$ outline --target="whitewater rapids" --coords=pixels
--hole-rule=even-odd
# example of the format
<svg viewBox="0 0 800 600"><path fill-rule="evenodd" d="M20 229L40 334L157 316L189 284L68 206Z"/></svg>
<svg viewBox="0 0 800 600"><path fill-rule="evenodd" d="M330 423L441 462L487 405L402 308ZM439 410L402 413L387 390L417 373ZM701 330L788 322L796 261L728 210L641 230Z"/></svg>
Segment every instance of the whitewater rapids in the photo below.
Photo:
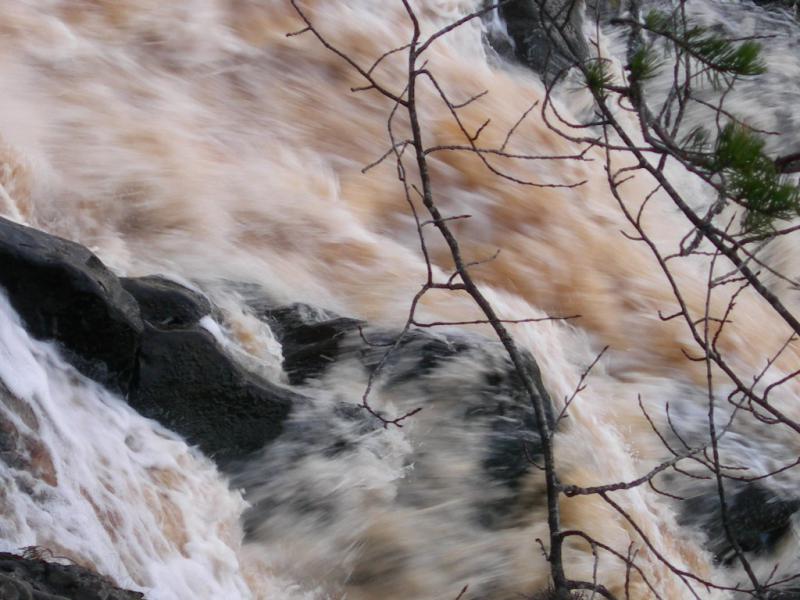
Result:
<svg viewBox="0 0 800 600"><path fill-rule="evenodd" d="M310 35L285 36L303 27L286 0L5 0L0 5L0 213L6 217L86 245L121 276L161 273L201 288L224 312L219 332L231 353L266 376L281 382L280 348L268 328L254 316L229 282L257 284L277 303L304 302L386 327L401 325L426 274L412 221L392 164L360 171L387 150L386 119L392 105L374 93L348 91L363 84L356 73ZM540 474L526 477L531 509L513 527L487 531L468 519L467 504L485 492L463 426L425 409L405 427L371 433L350 462L312 455L296 463L278 447L264 462L282 472L254 493L276 505L264 526L246 539L241 518L248 504L207 458L68 366L49 344L30 339L4 297L0 301L0 417L17 444L20 462L0 460L0 550L39 545L157 600L344 597L358 599L453 598L469 583L468 597L505 599L542 589L549 575L536 538L547 539ZM685 435L701 439L705 422L704 367L685 358L694 345L684 325L657 317L674 312L676 301L647 248L620 235L625 220L608 190L600 153L584 161L533 161L506 167L540 183L587 183L575 188L528 188L497 178L470 154L443 151L430 158L435 195L443 213L472 215L453 224L470 261L501 254L473 272L500 313L507 318L578 314L579 320L514 325L515 339L534 356L558 411L599 349L611 347L570 409L568 423L555 442L560 479L584 486L634 479L666 457L638 407L637 396L661 425L667 401L685 425ZM544 90L536 74L501 62L485 45L483 25L476 20L439 40L429 51L429 66L456 101L490 90L460 113L473 130L492 117L481 138L486 146L501 145L507 131ZM325 35L362 65L407 41L410 31L401 3L387 0L307 0L303 4ZM716 565L696 528L681 525L678 506L644 486L615 497L671 563L729 586L744 580L741 572ZM641 567L665 599L692 597L686 586L651 554L628 523L597 497L562 500L564 528L583 530L624 554L633 543ZM754 294L744 293L720 346L747 381L786 340L790 332ZM800 449L795 435L750 424L724 441L723 451L759 474L795 458ZM781 67L759 90L786 112L785 131L798 131L798 27L785 24L784 36L769 49ZM549 130L535 111L514 136L509 150L532 154L573 154L580 149ZM334 398L357 404L366 383L363 373L341 368L301 390L324 408ZM460 136L445 107L426 89L419 100L427 145L457 144ZM480 316L465 296L436 292L422 301L420 319L469 321ZM689 230L667 201L656 199L644 223L657 242L674 247ZM479 7L478 0L417 0L414 4L428 33ZM747 18L743 27L771 27L768 16L751 5L706 2L695 6L698 16L712 20ZM707 264L685 259L674 270L693 313L702 315ZM753 562L762 578L779 562L778 576L795 573L800 563L794 530L773 555ZM287 505L306 491L335 500L334 521L323 526ZM592 580L593 557L587 544L568 542L565 561L570 577ZM608 554L598 568L600 582L622 596L626 570ZM396 412L418 405L413 386L406 395L386 389L373 398L377 406ZM794 342L771 367L766 382L797 369L800 347ZM773 399L787 415L800 420L796 381ZM776 264L800 271L796 244L789 238L774 252ZM698 205L708 202L706 191L675 166L670 172ZM375 72L381 80L397 86L402 79L403 56L395 56ZM435 272L445 278L452 268L445 246L430 235ZM566 87L557 99L565 113L585 110L585 97ZM748 87L735 107L758 119L760 101ZM642 177L622 188L633 206L650 190ZM773 286L790 307L800 308L796 290L776 280ZM694 586L698 598L728 598L730 593ZM650 598L649 587L634 577L631 597ZM796 490L797 479L789 472L774 485ZM458 364L454 377L469 379L470 364ZM619 42L611 32L601 43L612 51Z"/></svg>

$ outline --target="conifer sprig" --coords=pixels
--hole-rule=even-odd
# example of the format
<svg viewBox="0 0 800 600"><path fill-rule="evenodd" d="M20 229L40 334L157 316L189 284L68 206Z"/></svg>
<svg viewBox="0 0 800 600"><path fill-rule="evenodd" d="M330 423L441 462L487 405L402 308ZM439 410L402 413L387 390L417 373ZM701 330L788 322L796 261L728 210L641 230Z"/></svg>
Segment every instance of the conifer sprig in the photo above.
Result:
<svg viewBox="0 0 800 600"><path fill-rule="evenodd" d="M647 14L641 25L645 30L674 44L707 67L718 73L746 77L766 73L766 66L760 56L760 44L753 40L748 40L738 43L705 27L688 22L676 14L653 10Z"/></svg>
<svg viewBox="0 0 800 600"><path fill-rule="evenodd" d="M752 131L736 123L727 123L717 137L713 156L712 171L723 176L727 195L746 209L743 224L746 231L761 232L770 228L776 219L787 219L800 215L800 188L780 175L773 160L764 153L764 140Z"/></svg>
<svg viewBox="0 0 800 600"><path fill-rule="evenodd" d="M763 138L720 107L715 117L716 132L705 126L694 127L679 139L671 139L677 135L678 125L670 127L648 109L643 84L656 76L663 67L668 56L689 58L692 65L684 68L684 84L676 80L674 90L666 102L686 102L692 99L695 89L689 83L704 75L715 88L723 81L733 88L737 79L758 76L767 70L760 53L762 47L754 40L734 40L693 22L677 9L669 12L654 9L642 18L617 19L613 22L631 27L633 41L628 60L628 88L621 88L608 81L606 66L591 65L587 83L598 99L608 91L622 90L645 120L645 134L649 130L655 134L653 143L660 151L671 154L691 167L718 189L722 203L733 202L744 208L742 227L747 232L763 233L771 230L775 220L791 218L800 215L800 189L783 175L773 159L767 155ZM672 112L666 105L659 115L668 117Z"/></svg>

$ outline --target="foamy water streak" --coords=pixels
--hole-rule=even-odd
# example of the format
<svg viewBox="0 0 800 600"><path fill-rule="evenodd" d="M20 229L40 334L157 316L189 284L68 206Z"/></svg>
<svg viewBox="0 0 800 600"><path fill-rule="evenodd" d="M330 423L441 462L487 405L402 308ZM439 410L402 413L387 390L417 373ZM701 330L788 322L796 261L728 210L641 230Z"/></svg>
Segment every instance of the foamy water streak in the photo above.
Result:
<svg viewBox="0 0 800 600"><path fill-rule="evenodd" d="M238 520L243 504L239 494L230 491L209 460L194 453L174 435L138 415L121 400L86 379L61 360L52 346L30 339L4 296L0 296L0 420L5 445L0 456L0 549L13 552L28 546L42 546L45 558L53 556L89 566L114 579L119 585L146 592L149 599L251 598L238 559L242 532Z"/></svg>
<svg viewBox="0 0 800 600"><path fill-rule="evenodd" d="M387 163L365 175L359 170L385 151L388 104L374 95L348 93L361 82L351 70L310 36L284 37L301 26L284 0L105 0L32 3L14 0L0 4L0 77L8 84L0 100L0 206L6 215L86 244L121 274L162 272L196 282L221 304L227 318L220 339L251 368L277 379L275 339L228 287L230 281L259 284L275 302L301 300L384 325L400 323L425 274L416 237L393 167ZM125 585L148 590L153 598L258 598L347 593L350 598L453 598L467 582L480 597L507 598L542 587L548 575L535 539L546 536L540 478L534 471L524 479L529 509L514 527L490 530L476 526L472 507L494 491L478 468L476 435L451 415L460 407L453 386L468 393L479 364L469 357L427 382L377 390L375 405L397 412L437 399L402 431L362 432L337 419L333 406L357 403L366 381L364 371L348 359L303 390L315 403L294 416L291 430L327 420L358 448L351 455L328 457L311 441L289 436L241 474L266 513L250 512L254 537L243 547L238 521L243 506L209 464L98 388L72 374L46 346L28 340L5 307L10 362L28 360L30 380L8 368L0 376L22 406L3 410L23 430L20 413L31 412L42 431L30 436L50 459L37 464L44 500L10 482L8 547L38 543L95 566ZM503 165L537 182L588 182L577 189L531 189L500 180L468 154L440 153L430 159L437 200L447 214L470 213L472 218L455 224L469 260L502 254L474 272L503 316L521 318L551 313L583 315L569 325L550 323L515 327L516 339L536 357L557 409L597 350L607 343L613 348L576 401L556 444L561 478L569 483L596 484L637 477L666 454L638 410L637 393L660 425L665 421L665 400L691 424L703 418L703 369L685 359L681 349L693 347L685 328L657 317L674 311L674 301L647 249L620 236L624 221L607 188L601 161ZM461 112L472 129L493 118L481 137L488 146L501 144L508 129L544 91L536 76L519 68L489 66L477 21L440 40L430 49L430 66L456 101L490 89L490 93ZM409 31L399 1L305 2L327 36L363 65L406 41ZM741 573L716 567L697 536L678 526L675 506L645 487L619 497L662 554L678 565L729 583L741 580ZM758 299L745 293L720 348L747 378L782 344L788 333ZM623 552L639 537L600 500L564 500L564 526L584 530ZM796 451L797 440L753 426L734 435L725 450L760 473ZM532 115L509 146L514 153L563 154L577 151ZM431 145L461 141L454 123L428 89L420 97L426 142ZM656 241L673 245L688 232L668 204L655 202L644 221ZM475 1L420 0L416 4L427 32L478 6ZM469 319L477 312L463 297L439 295L424 301L420 318ZM702 314L704 264L689 258L674 268L693 312ZM641 566L666 598L685 598L686 588L643 548ZM572 577L592 578L590 549L570 543L566 555ZM607 556L598 569L602 583L621 594L625 570ZM386 82L401 82L403 61L398 55L377 72ZM770 379L796 368L798 355L793 345L774 366ZM450 272L446 248L430 237L437 276ZM795 418L800 416L793 387L774 401ZM783 569L796 571L794 544L786 542L777 554ZM306 494L330 508L326 521L299 504ZM637 179L624 188L630 203L641 201L649 184ZM646 585L633 581L632 597L648 598ZM697 588L700 598L725 597L723 593ZM298 589L282 583L283 574L302 580ZM702 439L704 429L687 426L686 436ZM59 486L43 479L52 470Z"/></svg>

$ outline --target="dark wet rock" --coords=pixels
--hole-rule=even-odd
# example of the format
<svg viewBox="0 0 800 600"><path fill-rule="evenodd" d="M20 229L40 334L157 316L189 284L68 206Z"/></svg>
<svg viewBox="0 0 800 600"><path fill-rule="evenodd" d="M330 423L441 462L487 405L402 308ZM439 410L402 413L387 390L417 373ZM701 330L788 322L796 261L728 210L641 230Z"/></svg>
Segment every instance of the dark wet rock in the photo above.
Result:
<svg viewBox="0 0 800 600"><path fill-rule="evenodd" d="M289 520L293 522L312 521L322 526L332 525L341 516L340 495L352 492L339 485L341 474L332 478L312 474L326 471L339 474L359 463L357 455L365 452L365 440L384 431L381 422L364 410L352 404L336 403L328 406L307 404L290 416L278 441L247 460L233 462L227 470L230 474L232 487L246 491L245 498L250 505L242 517L246 539L253 540L264 534L264 523L275 515L292 515Z"/></svg>
<svg viewBox="0 0 800 600"><path fill-rule="evenodd" d="M532 500L526 497L522 483L533 468L532 461L542 463L541 456L543 449L537 421L530 398L519 375L509 360L504 355L498 365L484 374L484 381L480 391L481 402L471 409L468 418L474 419L480 416L487 421L486 452L481 465L492 482L499 488L498 497L489 498L480 504L479 519L484 526L493 529L517 526L530 510ZM548 427L552 428L555 423L552 403L542 381L538 366L530 354L522 352L527 375L543 402Z"/></svg>
<svg viewBox="0 0 800 600"><path fill-rule="evenodd" d="M726 486L726 499L729 528L742 550L749 553L760 554L771 551L790 529L792 515L800 509L800 498L786 498L768 488L766 484L756 482L752 483L729 482ZM718 495L716 490L688 499L682 503L683 512L681 518L684 523L695 527L699 526L706 533L709 549L720 563L731 564L735 559L735 552L725 532Z"/></svg>
<svg viewBox="0 0 800 600"><path fill-rule="evenodd" d="M392 389L407 390L408 396L421 398L420 407L432 402L451 402L449 424L460 423L464 430L474 432L483 456L480 461L484 491L475 502L475 519L483 526L493 530L514 526L530 511L531 499L526 497L522 481L533 468L530 460L541 456L542 445L531 401L501 343L475 335L451 332L445 333L417 329L404 338L384 365L385 372L379 379L379 385ZM538 367L530 354L522 352L527 374L544 404L548 423L551 427L554 421L552 404L542 382ZM362 358L369 369L376 363L376 355L382 357L387 348L362 346ZM371 341L382 338L368 330L366 333ZM385 336L394 341L396 336Z"/></svg>
<svg viewBox="0 0 800 600"><path fill-rule="evenodd" d="M441 392L426 384L429 378L437 386L447 369L462 358L476 363L475 384L471 383L469 391L475 402L464 402L463 419L493 418L493 436L498 456L513 454L515 459L522 458L512 468L505 459L494 457L487 459L487 467L501 480L510 485L528 467L521 441L525 441L533 455L542 452L538 436L522 434L536 429L531 404L520 379L500 343L477 336L413 328L397 343L399 333L370 327L360 320L343 317L302 304L295 305L261 311L261 316L267 320L283 347L284 368L293 384L300 384L310 379L323 376L327 368L347 359L355 358L370 372L382 361L380 387L393 388L407 384L419 387L421 396L435 399ZM553 419L551 404L544 388L538 368L532 356L523 352L526 367L535 387L545 400L549 422ZM391 354L384 361L384 354L393 347Z"/></svg>
<svg viewBox="0 0 800 600"><path fill-rule="evenodd" d="M145 597L141 593L120 589L107 579L88 569L75 565L64 565L37 559L30 559L8 553L0 553L0 599L5 600L141 600Z"/></svg>
<svg viewBox="0 0 800 600"><path fill-rule="evenodd" d="M460 333L442 333L423 329L408 331L382 366L382 385L391 388L408 383L415 386L423 397L433 400L448 388L460 396L463 408L459 417L466 423L480 421L486 429L487 456L482 464L494 480L515 489L520 477L530 469L530 462L526 457L540 454L542 449L532 405L522 381L500 343L477 336ZM397 341L397 335L367 329L364 336L370 343L349 338L351 344L361 342L360 356L367 369L374 369L385 353ZM544 403L549 426L553 425L552 405L542 382L538 366L530 354L523 351L522 355L527 374ZM472 371L467 377L462 370ZM457 379L467 382L466 386Z"/></svg>
<svg viewBox="0 0 800 600"><path fill-rule="evenodd" d="M91 251L74 243L0 218L0 285L5 288L12 304L24 320L28 331L37 338L56 341L66 359L85 375L128 397L130 404L144 415L183 435L189 443L198 445L205 453L222 461L255 451L279 435L293 402L301 397L245 371L229 357L210 333L196 324L215 309L203 295L158 276L119 280ZM0 431L0 452L8 453L19 445L18 435L8 427Z"/></svg>
<svg viewBox="0 0 800 600"><path fill-rule="evenodd" d="M626 3L620 0L585 0L586 11L593 23L598 17L601 23L606 24L609 19L620 16L629 7Z"/></svg>
<svg viewBox="0 0 800 600"><path fill-rule="evenodd" d="M459 390L460 384L454 380L449 389L463 393L462 420L488 422L486 470L499 482L514 487L521 476L529 470L530 463L525 456L541 454L541 442L537 432L532 406L522 383L500 343L467 334L445 333L424 329L412 329L397 343L398 333L367 327L363 322L326 313L316 313L301 304L271 312L271 318L280 313L279 339L284 343L285 369L299 382L308 377L321 375L326 368L345 358L356 357L369 372L383 361L379 386L391 389L404 385L414 385L417 395L433 400L442 394L441 383L450 377L465 379L455 364L460 360L469 361L475 371L467 389ZM544 400L549 424L553 423L552 405L542 382L538 367L530 354L523 352L526 368L535 388ZM383 357L390 348L394 348L388 358Z"/></svg>
<svg viewBox="0 0 800 600"><path fill-rule="evenodd" d="M386 386L394 386L417 380L421 381L426 377L431 375L437 370L470 350L473 346L466 337L421 329L411 329L402 338L398 344L398 332L369 330L369 335L364 337L369 343L362 340L352 340L356 344L360 343L359 356L364 365L371 371L382 361L387 350L397 343L396 347L384 363L382 371Z"/></svg>
<svg viewBox="0 0 800 600"><path fill-rule="evenodd" d="M754 4L761 6L767 9L788 11L792 14L797 17L800 12L800 2L797 0L753 0Z"/></svg>
<svg viewBox="0 0 800 600"><path fill-rule="evenodd" d="M137 411L185 437L189 443L198 445L203 452L221 462L239 458L261 448L279 435L294 402L303 402L302 397L246 371L224 352L211 333L198 326L181 329L160 329L147 324L142 337L138 368L128 401Z"/></svg>
<svg viewBox="0 0 800 600"><path fill-rule="evenodd" d="M0 285L5 289L14 308L23 319L28 330L35 338L57 341L66 359L84 374L118 392L125 393L135 366L138 341L143 326L137 302L121 287L118 279L87 249L75 243L0 218Z"/></svg>
<svg viewBox="0 0 800 600"><path fill-rule="evenodd" d="M300 303L273 309L262 309L259 315L266 320L281 344L284 359L283 366L291 384L298 385L321 375L329 364L334 361L339 352L339 344L345 334L356 331L364 322L354 319L342 317Z"/></svg>
<svg viewBox="0 0 800 600"><path fill-rule="evenodd" d="M302 305L258 311L269 323L283 345L284 367L293 383L300 384L317 377L324 386L327 370L346 361L355 361L368 375L381 365L380 372L374 383L374 391L389 390L394 396L416 398L423 409L433 402L447 402L451 421L477 432L485 452L481 465L492 491L477 509L482 524L493 528L506 527L524 512L521 481L532 468L530 458L541 455L542 447L532 405L523 384L500 343L477 335L424 329L411 329L398 342L398 332L369 326L361 321ZM359 443L346 435L335 436L330 426L327 431L309 431L307 418L292 424L281 440L281 449L292 448L294 460L311 453L332 455L350 450ZM538 367L531 354L523 353L527 373L544 402L551 427L554 420L551 402L542 382ZM364 428L356 439L382 424L362 408L351 405L353 421L363 420ZM341 417L330 415L319 420L329 423L341 423ZM416 458L421 463L425 461L419 449ZM408 405L398 411L416 408Z"/></svg>
<svg viewBox="0 0 800 600"><path fill-rule="evenodd" d="M546 80L550 80L578 62L586 59L589 55L589 48L583 33L583 0L530 0L515 0L501 6L499 10L513 44L510 50L514 58L541 74ZM494 44L496 50L502 54L508 52L502 45Z"/></svg>
<svg viewBox="0 0 800 600"><path fill-rule="evenodd" d="M791 588L774 590L769 591L766 595L766 600L800 600L800 587L795 587Z"/></svg>
<svg viewBox="0 0 800 600"><path fill-rule="evenodd" d="M139 304L142 318L154 325L161 328L186 326L195 324L203 317L212 313L211 303L201 294L160 276L147 276L136 278L121 278L120 281L124 289L130 293Z"/></svg>

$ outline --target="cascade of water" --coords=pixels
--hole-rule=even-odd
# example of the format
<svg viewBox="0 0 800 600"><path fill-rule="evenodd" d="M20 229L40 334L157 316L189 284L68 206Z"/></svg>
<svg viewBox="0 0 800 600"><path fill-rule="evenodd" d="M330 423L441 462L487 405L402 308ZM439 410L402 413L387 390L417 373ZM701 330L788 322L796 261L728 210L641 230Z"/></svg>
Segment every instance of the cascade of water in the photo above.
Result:
<svg viewBox="0 0 800 600"><path fill-rule="evenodd" d="M387 150L386 118L391 106L370 94L349 94L360 82L353 71L309 36L285 37L299 25L284 0L114 0L26 2L0 2L0 77L7 85L0 99L0 210L3 215L84 243L121 275L164 273L198 283L222 310L222 325L206 323L231 354L272 380L281 380L275 338L231 283L254 285L275 304L302 301L366 320L381 332L401 324L424 275L416 234L393 169L388 163L364 175L360 169ZM359 401L367 380L367 351L352 339L325 373L296 387L313 402L294 413L284 438L232 474L235 488L247 486L250 509L206 458L64 364L53 347L29 338L4 298L0 302L0 549L39 544L157 599L220 598L454 598L466 582L478 597L505 598L543 586L547 569L534 539L545 536L540 475L529 468L511 485L492 478L485 452L502 426L486 408L485 378L504 364L489 343L475 343L429 373L419 375L421 351L403 356L418 378L384 381L374 394L375 405L394 412L426 407L401 430L367 427L347 409ZM563 480L587 485L634 478L664 458L664 450L638 410L638 393L658 423L666 421L665 402L686 421L686 438L702 436L703 371L681 353L692 342L677 322L662 323L657 312L671 313L672 296L646 250L618 234L624 221L608 192L601 161L526 163L526 177L547 182L588 181L582 187L532 190L497 178L469 154L441 153L430 161L439 204L449 214L469 213L472 218L453 224L471 260L502 253L475 273L500 312L510 318L580 313L581 320L522 324L513 333L537 361L556 410L573 390L582 370L603 344L613 347L575 402L556 447ZM500 143L508 129L544 90L534 73L488 58L479 21L447 35L430 48L430 64L454 98L490 91L461 114L471 128L492 117L481 139ZM744 3L690 2L699 19L752 24L752 32L785 28L787 34L766 47L775 74L745 92L734 107L764 127L797 131L798 27ZM407 39L401 3L310 1L305 3L323 30L350 55L366 64ZM731 582L740 575L717 566L672 502L643 487L621 499L663 554L684 567ZM744 293L736 321L721 344L745 375L758 370L785 338L781 325L753 296ZM602 501L587 498L564 501L565 526L583 529L624 552L637 537ZM760 473L796 455L797 440L757 428L732 435L727 449ZM545 127L534 112L510 146L520 153L570 154L574 146ZM420 104L428 144L448 144L459 138L446 110L425 91ZM440 294L423 301L420 318L471 320L477 311L464 297ZM429 31L480 5L477 1L419 0L414 3ZM650 213L647 224L658 242L673 243L685 235L686 227L667 205ZM702 263L675 268L692 307L703 303ZM657 561L643 556L643 567L672 599L686 591ZM793 542L785 540L756 567L768 572L777 557L787 574L798 568ZM590 579L594 561L588 546L566 548L574 575ZM611 558L599 565L603 581L619 590L626 573ZM377 71L390 82L402 76L403 57L397 55ZM449 270L444 246L430 239L436 274ZM775 373L792 371L799 354L793 346L773 368ZM774 257L790 265L797 249L785 239ZM510 515L498 509L512 496L522 509ZM776 401L798 415L790 390ZM476 339L487 332L479 327L455 333ZM631 194L647 191L647 181L630 183ZM789 474L775 485L790 492L794 481ZM779 122L767 119L763 97L770 103ZM646 586L635 584L635 597L647 597ZM699 590L702 598L724 597L716 591ZM797 292L774 282L789 300ZM681 492L703 495L700 483Z"/></svg>

